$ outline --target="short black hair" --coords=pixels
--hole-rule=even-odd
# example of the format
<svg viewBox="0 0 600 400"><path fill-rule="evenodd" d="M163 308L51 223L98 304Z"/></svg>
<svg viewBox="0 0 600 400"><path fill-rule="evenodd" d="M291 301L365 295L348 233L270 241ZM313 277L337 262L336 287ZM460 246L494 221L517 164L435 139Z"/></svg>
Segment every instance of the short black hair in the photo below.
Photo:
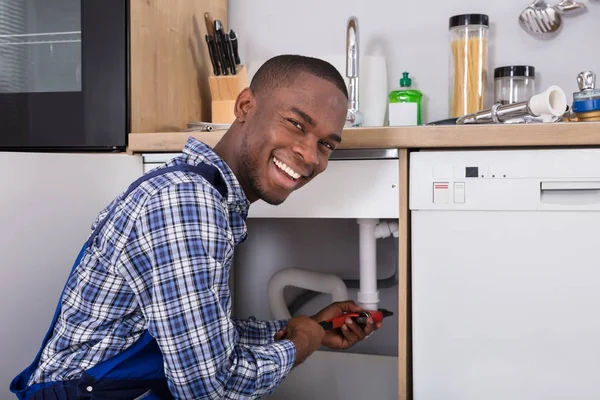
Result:
<svg viewBox="0 0 600 400"><path fill-rule="evenodd" d="M341 75L335 67L327 61L317 58L307 56L292 54L286 54L273 57L266 61L257 71L253 77L249 88L256 93L266 88L276 88L285 87L292 84L300 73L305 72L333 83L348 99L348 93L345 81Z"/></svg>

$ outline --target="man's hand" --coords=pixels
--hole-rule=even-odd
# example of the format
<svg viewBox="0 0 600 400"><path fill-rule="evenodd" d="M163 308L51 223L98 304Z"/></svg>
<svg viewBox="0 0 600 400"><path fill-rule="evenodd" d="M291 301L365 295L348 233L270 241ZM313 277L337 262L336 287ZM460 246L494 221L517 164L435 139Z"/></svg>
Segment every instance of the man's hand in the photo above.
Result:
<svg viewBox="0 0 600 400"><path fill-rule="evenodd" d="M291 340L294 344L296 348L296 354L294 366L301 364L309 356L320 347L325 335L325 332L321 326L313 319L303 315L291 319L285 328L277 333L275 337L276 340L280 340L287 335L287 339Z"/></svg>
<svg viewBox="0 0 600 400"><path fill-rule="evenodd" d="M326 332L321 344L332 349L346 349L351 347L381 327L381 323L375 324L371 317L369 318L364 328L354 322L348 317L345 323L340 330L331 330ZM353 301L346 301L333 303L322 310L311 318L318 322L328 321L345 313L364 311Z"/></svg>
<svg viewBox="0 0 600 400"><path fill-rule="evenodd" d="M367 324L364 328L353 322L349 317L340 330L331 330L324 333L321 344L332 349L348 349L382 326L381 322L375 324L371 318L368 319ZM352 301L346 301L344 302L337 302L328 306L315 315L310 318L317 323L330 320L346 313L364 311ZM286 336L288 329L287 327L276 333L275 340L279 340Z"/></svg>

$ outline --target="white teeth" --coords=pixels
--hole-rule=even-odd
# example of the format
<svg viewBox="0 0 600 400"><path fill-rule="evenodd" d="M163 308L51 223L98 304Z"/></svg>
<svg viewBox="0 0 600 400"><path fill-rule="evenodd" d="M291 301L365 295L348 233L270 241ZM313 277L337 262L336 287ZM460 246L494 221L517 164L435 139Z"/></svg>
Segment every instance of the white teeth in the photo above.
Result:
<svg viewBox="0 0 600 400"><path fill-rule="evenodd" d="M302 175L296 172L285 164L274 157L273 156L273 161L276 166L287 174L294 179L299 179Z"/></svg>

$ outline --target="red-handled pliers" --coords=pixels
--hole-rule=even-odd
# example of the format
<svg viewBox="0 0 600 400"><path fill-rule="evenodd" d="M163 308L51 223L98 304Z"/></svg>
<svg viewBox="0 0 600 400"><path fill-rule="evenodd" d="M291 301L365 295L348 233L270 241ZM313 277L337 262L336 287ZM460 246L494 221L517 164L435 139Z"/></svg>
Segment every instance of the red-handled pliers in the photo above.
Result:
<svg viewBox="0 0 600 400"><path fill-rule="evenodd" d="M368 317L372 317L374 323L381 322L385 317L392 316L393 312L383 309L376 310L369 310L363 311L344 314L333 319L329 321L324 321L319 323L325 331L333 329L340 328L344 325L347 318L351 318L356 324L366 325Z"/></svg>

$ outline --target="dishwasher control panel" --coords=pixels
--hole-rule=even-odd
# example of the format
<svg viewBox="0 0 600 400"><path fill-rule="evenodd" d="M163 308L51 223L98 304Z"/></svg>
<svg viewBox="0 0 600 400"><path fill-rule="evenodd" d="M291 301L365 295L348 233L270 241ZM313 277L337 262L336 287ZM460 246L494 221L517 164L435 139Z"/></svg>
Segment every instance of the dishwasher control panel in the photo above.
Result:
<svg viewBox="0 0 600 400"><path fill-rule="evenodd" d="M600 149L549 149L545 150L486 150L448 151L420 151L411 154L410 165L410 177L409 206L411 210L463 210L467 211L520 210L600 210Z"/></svg>

